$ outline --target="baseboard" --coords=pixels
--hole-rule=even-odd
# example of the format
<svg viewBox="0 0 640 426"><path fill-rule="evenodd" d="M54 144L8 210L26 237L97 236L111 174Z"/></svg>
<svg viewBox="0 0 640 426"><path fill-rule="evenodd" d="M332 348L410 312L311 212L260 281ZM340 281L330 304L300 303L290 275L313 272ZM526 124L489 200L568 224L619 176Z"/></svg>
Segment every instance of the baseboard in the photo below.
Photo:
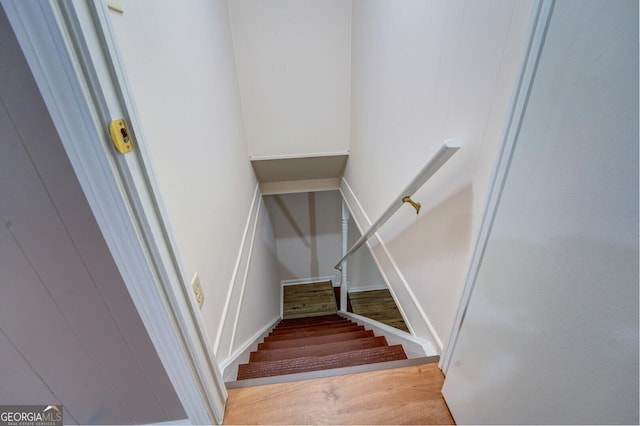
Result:
<svg viewBox="0 0 640 426"><path fill-rule="evenodd" d="M238 365L242 363L248 363L250 352L256 350L258 345L269 333L274 326L280 321L281 317L276 317L239 347L228 357L220 363L221 370L223 371L223 378L225 382L234 381L237 375Z"/></svg>
<svg viewBox="0 0 640 426"><path fill-rule="evenodd" d="M191 421L187 418L187 419L174 420L164 421L165 422L152 423L146 424L149 425L159 426L180 425L192 425Z"/></svg>
<svg viewBox="0 0 640 426"><path fill-rule="evenodd" d="M330 276L314 277L294 279L284 280L281 281L281 285L284 286L294 285L309 284L313 283L331 281L333 286L335 287L337 283L337 275L332 275Z"/></svg>
<svg viewBox="0 0 640 426"><path fill-rule="evenodd" d="M348 292L351 293L380 290L384 290L388 289L387 285L385 284L380 284L365 286L358 286L354 288L351 283L348 283Z"/></svg>
<svg viewBox="0 0 640 426"><path fill-rule="evenodd" d="M378 268L408 327L413 335L435 344L440 354L443 349L443 342L433 326L389 251L384 241L380 237L376 232L366 244ZM361 232L365 231L370 228L371 222L352 189L344 177L340 186L340 192L349 210L354 221ZM401 303L401 301L410 301L410 303Z"/></svg>
<svg viewBox="0 0 640 426"><path fill-rule="evenodd" d="M247 279L247 270L250 263L251 251L255 237L255 231L259 218L259 213L261 202L259 184L256 184L252 201L246 222L240 246L229 285L215 342L213 348L214 353L217 358L225 356L219 352L224 339L225 346L229 348L227 354L228 357L232 349L232 344L237 324L236 320L230 330L229 327L229 315L232 305L235 305L236 318L240 306L242 289L243 289Z"/></svg>
<svg viewBox="0 0 640 426"><path fill-rule="evenodd" d="M349 312L338 311L339 315L351 320L362 326L373 331L377 335L384 335L390 345L401 344L405 350L408 358L419 358L427 356L436 356L439 354L434 343L428 340L418 337L412 335L403 331L377 321L366 317Z"/></svg>

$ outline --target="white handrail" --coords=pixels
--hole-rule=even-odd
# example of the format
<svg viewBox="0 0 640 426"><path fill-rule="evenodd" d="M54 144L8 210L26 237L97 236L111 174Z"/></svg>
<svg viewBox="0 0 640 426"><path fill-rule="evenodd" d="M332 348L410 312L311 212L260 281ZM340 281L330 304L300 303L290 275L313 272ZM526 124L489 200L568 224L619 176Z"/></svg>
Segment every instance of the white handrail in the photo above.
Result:
<svg viewBox="0 0 640 426"><path fill-rule="evenodd" d="M450 157L462 147L461 142L456 139L447 139L435 154L411 182L390 205L375 223L356 242L334 267L336 270L341 270L343 262L366 242L368 238L372 235L402 206L404 197L412 195L438 171L440 167L448 161Z"/></svg>

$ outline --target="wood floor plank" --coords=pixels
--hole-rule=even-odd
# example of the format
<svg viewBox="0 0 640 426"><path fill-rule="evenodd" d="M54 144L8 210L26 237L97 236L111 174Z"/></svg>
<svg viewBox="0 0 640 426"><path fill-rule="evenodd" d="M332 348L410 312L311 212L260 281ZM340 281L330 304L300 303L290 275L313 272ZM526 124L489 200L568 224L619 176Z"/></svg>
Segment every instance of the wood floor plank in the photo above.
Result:
<svg viewBox="0 0 640 426"><path fill-rule="evenodd" d="M330 315L337 313L337 307L335 299L333 287L330 281L325 282L288 286L283 287L283 319Z"/></svg>
<svg viewBox="0 0 640 426"><path fill-rule="evenodd" d="M223 424L455 424L440 392L444 378L436 363L319 379L229 390L229 395Z"/></svg>
<svg viewBox="0 0 640 426"><path fill-rule="evenodd" d="M348 293L353 309L353 313L370 318L398 329L409 332L408 328L392 296L388 289L378 290Z"/></svg>

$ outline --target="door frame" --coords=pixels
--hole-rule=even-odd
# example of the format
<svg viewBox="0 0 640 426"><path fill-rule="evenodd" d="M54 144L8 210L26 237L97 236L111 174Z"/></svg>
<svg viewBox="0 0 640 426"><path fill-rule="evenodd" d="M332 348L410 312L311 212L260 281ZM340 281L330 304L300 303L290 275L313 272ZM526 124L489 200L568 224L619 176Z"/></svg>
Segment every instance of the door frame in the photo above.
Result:
<svg viewBox="0 0 640 426"><path fill-rule="evenodd" d="M173 236L144 140L144 135L111 25L106 2L38 1L0 0L27 61L80 184L111 253L162 363L191 423L196 424L222 423L227 395L220 369L204 331L204 326ZM107 130L110 120L124 117L134 141L134 150L126 154L117 153L113 147Z"/></svg>
<svg viewBox="0 0 640 426"><path fill-rule="evenodd" d="M448 372L455 348L465 317L484 255L511 162L516 143L529 99L529 95L534 82L540 56L544 43L555 0L536 0L532 7L532 18L530 22L526 45L517 83L511 103L509 115L502 138L502 145L493 175L478 235L471 258L462 293L448 341L439 365L444 374Z"/></svg>

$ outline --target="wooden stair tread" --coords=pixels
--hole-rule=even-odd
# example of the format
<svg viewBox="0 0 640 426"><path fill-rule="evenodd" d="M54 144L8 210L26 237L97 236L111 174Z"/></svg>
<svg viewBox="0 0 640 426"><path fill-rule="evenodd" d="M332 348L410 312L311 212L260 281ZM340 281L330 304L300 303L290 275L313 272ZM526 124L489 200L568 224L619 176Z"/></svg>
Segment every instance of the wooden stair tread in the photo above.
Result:
<svg viewBox="0 0 640 426"><path fill-rule="evenodd" d="M287 359L299 358L307 356L316 356L334 354L369 348L386 346L387 342L384 336L378 337L369 337L351 340L301 347L266 350L251 352L249 360L250 362L282 360Z"/></svg>
<svg viewBox="0 0 640 426"><path fill-rule="evenodd" d="M283 319L277 326L286 326L295 325L314 324L322 322L341 321L347 319L338 315L323 315L325 316L307 317L291 319Z"/></svg>
<svg viewBox="0 0 640 426"><path fill-rule="evenodd" d="M373 331L369 330L361 330L350 332L310 337L295 339L283 340L279 340L260 343L258 346L258 350L298 347L300 347L321 344L367 337L373 337L374 335Z"/></svg>
<svg viewBox="0 0 640 426"><path fill-rule="evenodd" d="M393 345L353 351L336 354L317 356L311 356L275 361L251 362L247 364L240 364L238 371L238 380L289 374L319 370L352 366L366 364L396 360L407 359L406 355L401 345Z"/></svg>
<svg viewBox="0 0 640 426"><path fill-rule="evenodd" d="M348 326L357 326L357 324L347 320L339 322L324 323L316 325L309 325L294 327L276 327L269 335L279 335L297 332L302 331L311 331L323 329L327 329L338 328Z"/></svg>
<svg viewBox="0 0 640 426"><path fill-rule="evenodd" d="M322 329L309 331L303 330L298 331L284 334L280 335L271 335L267 336L264 340L265 342L269 342L281 340L286 340L320 336L344 333L356 331L363 331L365 327L354 324L352 325L348 325L336 328Z"/></svg>

